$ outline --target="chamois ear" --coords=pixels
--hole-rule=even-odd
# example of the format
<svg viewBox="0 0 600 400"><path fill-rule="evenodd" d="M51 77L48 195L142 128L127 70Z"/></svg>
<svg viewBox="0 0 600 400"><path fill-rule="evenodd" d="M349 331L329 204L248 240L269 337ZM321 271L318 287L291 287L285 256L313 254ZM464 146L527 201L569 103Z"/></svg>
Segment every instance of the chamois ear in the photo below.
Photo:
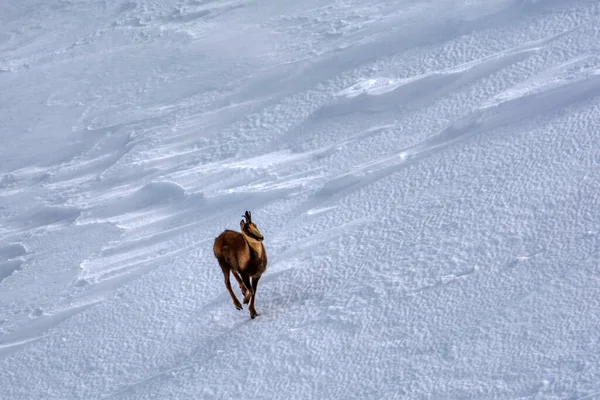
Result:
<svg viewBox="0 0 600 400"><path fill-rule="evenodd" d="M240 228L243 232L246 223L244 222L246 221L242 220L240 222Z"/></svg>

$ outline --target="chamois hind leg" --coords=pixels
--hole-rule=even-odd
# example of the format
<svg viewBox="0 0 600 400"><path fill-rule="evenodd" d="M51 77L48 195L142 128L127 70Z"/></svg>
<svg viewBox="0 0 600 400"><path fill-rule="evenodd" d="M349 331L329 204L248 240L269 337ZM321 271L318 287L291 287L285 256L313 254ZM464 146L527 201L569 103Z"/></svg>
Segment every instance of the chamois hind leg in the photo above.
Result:
<svg viewBox="0 0 600 400"><path fill-rule="evenodd" d="M245 297L247 292L248 291L239 274L235 270L231 270L232 273L238 283L243 296Z"/></svg>
<svg viewBox="0 0 600 400"><path fill-rule="evenodd" d="M230 279L230 269L226 266L224 266L219 260L219 263L222 269L224 276L225 284L228 291L233 301L234 305L238 310L242 310L243 308L241 304L234 293L231 286Z"/></svg>
<svg viewBox="0 0 600 400"><path fill-rule="evenodd" d="M250 283L250 278L246 275L242 274L242 276L243 282L247 289L248 289L245 294L243 300L244 304L248 304L250 300L253 293L252 287Z"/></svg>
<svg viewBox="0 0 600 400"><path fill-rule="evenodd" d="M260 275L252 278L252 289L253 293L251 299L249 309L250 315L252 319L259 315L256 311L254 305L257 288L258 282L261 276Z"/></svg>

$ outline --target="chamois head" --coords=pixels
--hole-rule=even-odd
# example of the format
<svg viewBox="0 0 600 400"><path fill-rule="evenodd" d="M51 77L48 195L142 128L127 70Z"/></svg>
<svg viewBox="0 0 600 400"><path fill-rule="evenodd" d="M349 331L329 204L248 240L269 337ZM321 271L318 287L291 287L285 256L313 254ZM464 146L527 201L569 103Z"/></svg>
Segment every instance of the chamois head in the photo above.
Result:
<svg viewBox="0 0 600 400"><path fill-rule="evenodd" d="M242 220L240 222L240 226L242 233L250 238L254 239L261 242L264 238L263 236L255 224L251 221L251 213L248 211L246 211L244 216L241 216L246 219L246 221Z"/></svg>

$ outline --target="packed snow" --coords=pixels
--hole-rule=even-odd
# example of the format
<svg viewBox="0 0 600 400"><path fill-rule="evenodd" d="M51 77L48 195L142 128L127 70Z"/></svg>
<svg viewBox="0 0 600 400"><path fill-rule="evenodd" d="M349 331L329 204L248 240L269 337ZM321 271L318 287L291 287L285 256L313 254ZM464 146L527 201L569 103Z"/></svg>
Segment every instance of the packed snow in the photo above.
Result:
<svg viewBox="0 0 600 400"><path fill-rule="evenodd" d="M596 0L266 0L26 0L0 4L0 399L600 399L600 3ZM213 253L214 238L225 229L237 229L246 209L264 235L269 262L256 294L257 319L234 308Z"/></svg>

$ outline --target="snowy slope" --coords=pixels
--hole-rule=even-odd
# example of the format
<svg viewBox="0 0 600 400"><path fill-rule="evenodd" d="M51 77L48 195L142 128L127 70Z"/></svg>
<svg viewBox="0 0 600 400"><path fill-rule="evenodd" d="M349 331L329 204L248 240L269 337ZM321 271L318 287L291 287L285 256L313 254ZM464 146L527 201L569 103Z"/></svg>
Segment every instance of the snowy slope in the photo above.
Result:
<svg viewBox="0 0 600 400"><path fill-rule="evenodd" d="M600 399L600 3L596 0L379 0L307 1L191 0L32 0L0 4L0 399ZM270 262L258 290L256 320L234 308L211 250L214 239L224 228L236 229L243 211L250 210L265 239Z"/></svg>

